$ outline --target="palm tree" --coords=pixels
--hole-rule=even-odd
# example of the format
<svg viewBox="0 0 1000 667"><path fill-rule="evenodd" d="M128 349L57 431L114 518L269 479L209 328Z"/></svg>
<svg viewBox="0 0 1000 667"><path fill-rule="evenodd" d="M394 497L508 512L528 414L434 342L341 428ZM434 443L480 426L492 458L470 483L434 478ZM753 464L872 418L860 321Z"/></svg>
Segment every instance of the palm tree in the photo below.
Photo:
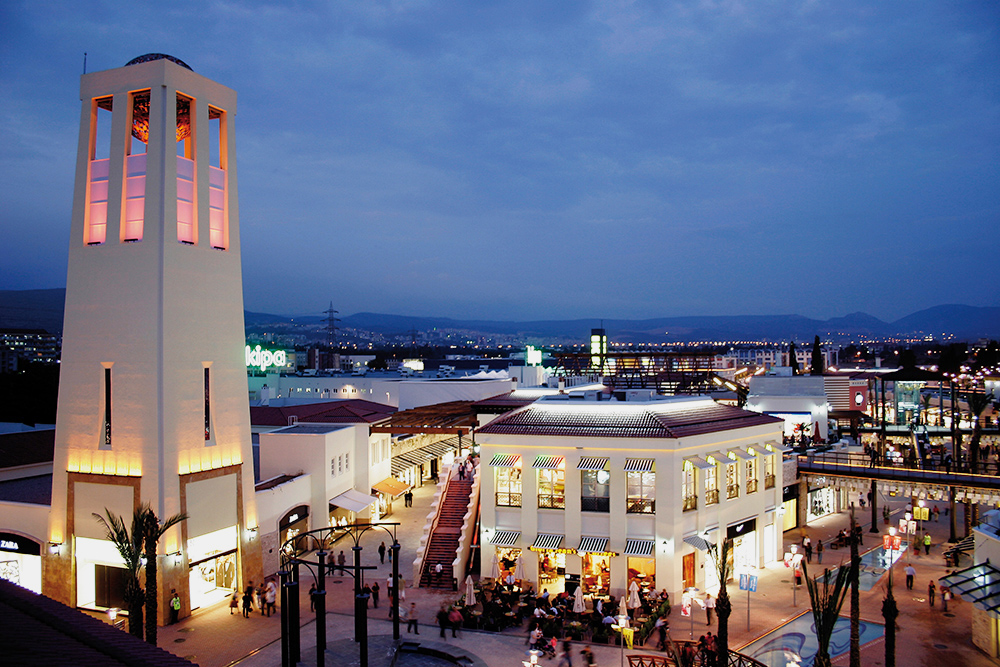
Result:
<svg viewBox="0 0 1000 667"><path fill-rule="evenodd" d="M892 569L890 566L885 598L882 604L882 613L885 623L885 667L895 667L895 641L896 619L899 615L898 608L893 593L893 582Z"/></svg>
<svg viewBox="0 0 1000 667"><path fill-rule="evenodd" d="M123 518L105 508L106 518L97 513L92 513L96 520L104 527L108 541L112 542L125 563L126 576L123 597L129 614L129 632L141 640L143 636L143 612L144 594L139 582L139 572L142 566L142 542L144 521L143 506L134 511L130 532L126 527Z"/></svg>
<svg viewBox="0 0 1000 667"><path fill-rule="evenodd" d="M146 503L139 508L143 510L142 538L143 538L146 563L145 598L146 610L146 642L155 646L157 642L157 602L158 598L157 567L157 545L161 537L168 529L186 519L187 515L183 513L174 515L160 522L151 508Z"/></svg>
<svg viewBox="0 0 1000 667"><path fill-rule="evenodd" d="M716 615L718 619L717 650L717 665L728 665L728 620L732 611L732 604L728 595L727 582L731 575L731 566L729 558L732 547L732 540L724 538L720 545L709 544L709 552L714 561L719 582L720 588L716 601Z"/></svg>
<svg viewBox="0 0 1000 667"><path fill-rule="evenodd" d="M854 574L854 568L839 567L831 588L831 572L826 569L822 578L822 586L809 576L806 562L802 561L802 565L810 598L818 647L813 667L831 667L831 659L829 653L829 644L844 601Z"/></svg>
<svg viewBox="0 0 1000 667"><path fill-rule="evenodd" d="M969 448L970 460L973 473L978 472L978 468L980 449L980 445L982 434L982 415L991 404L990 397L984 394L974 393L968 393L965 397L973 422L973 430L972 437Z"/></svg>

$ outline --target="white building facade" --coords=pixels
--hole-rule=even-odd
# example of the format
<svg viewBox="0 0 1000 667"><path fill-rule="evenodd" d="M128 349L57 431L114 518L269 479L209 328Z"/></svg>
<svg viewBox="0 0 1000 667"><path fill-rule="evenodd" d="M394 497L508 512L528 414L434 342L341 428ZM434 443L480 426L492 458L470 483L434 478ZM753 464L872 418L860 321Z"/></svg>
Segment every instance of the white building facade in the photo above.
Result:
<svg viewBox="0 0 1000 667"><path fill-rule="evenodd" d="M490 576L509 568L518 576L552 592L578 580L587 594L623 595L633 579L644 588L678 592L693 586L708 591L718 586L706 546L725 537L734 539L736 571L751 571L780 558L781 528L777 510L782 506L781 420L696 397L630 402L589 401L563 396L546 398L502 416L477 431L483 464L481 507L482 527L482 576Z"/></svg>

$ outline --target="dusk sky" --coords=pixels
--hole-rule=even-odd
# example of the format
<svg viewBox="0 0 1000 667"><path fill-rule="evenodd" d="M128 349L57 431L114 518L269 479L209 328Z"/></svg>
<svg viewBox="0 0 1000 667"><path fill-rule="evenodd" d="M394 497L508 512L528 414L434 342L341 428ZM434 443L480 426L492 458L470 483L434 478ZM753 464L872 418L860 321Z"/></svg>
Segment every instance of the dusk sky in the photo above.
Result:
<svg viewBox="0 0 1000 667"><path fill-rule="evenodd" d="M331 301L343 316L360 311L486 319L647 318L660 316L794 313L825 319L861 310L888 321L943 302L1000 307L1000 2L807 1L575 2L15 2L0 2L0 210L5 242L0 249L0 290L64 287L80 109L79 80L86 51L88 71L116 68L142 53L163 52L184 60L195 72L237 90L236 138L245 304L250 311L318 315Z"/></svg>

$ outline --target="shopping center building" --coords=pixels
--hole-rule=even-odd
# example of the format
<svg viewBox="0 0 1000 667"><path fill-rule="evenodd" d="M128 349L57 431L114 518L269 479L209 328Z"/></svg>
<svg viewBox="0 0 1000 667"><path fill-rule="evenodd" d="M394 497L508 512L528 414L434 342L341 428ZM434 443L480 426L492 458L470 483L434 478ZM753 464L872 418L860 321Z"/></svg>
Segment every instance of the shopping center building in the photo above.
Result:
<svg viewBox="0 0 1000 667"><path fill-rule="evenodd" d="M482 455L482 576L509 568L518 576L552 592L581 585L587 594L623 595L632 579L649 589L668 589L672 594L694 586L708 591L718 586L707 548L725 538L734 539L736 570L752 570L781 558L782 454L782 420L718 403L705 397L640 397L646 400L611 401L601 392L550 396L500 416L476 432Z"/></svg>

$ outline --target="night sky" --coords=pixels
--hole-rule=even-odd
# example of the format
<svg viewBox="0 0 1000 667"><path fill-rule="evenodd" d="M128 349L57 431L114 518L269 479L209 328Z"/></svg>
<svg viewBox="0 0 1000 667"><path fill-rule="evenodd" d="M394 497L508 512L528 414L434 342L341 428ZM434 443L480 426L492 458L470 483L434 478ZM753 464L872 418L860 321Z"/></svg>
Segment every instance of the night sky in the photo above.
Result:
<svg viewBox="0 0 1000 667"><path fill-rule="evenodd" d="M245 306L252 311L317 315L331 302L344 315L361 311L490 319L637 318L678 315L795 313L823 319L862 310L888 321L942 302L999 306L997 243L1000 226L1000 3L883 1L557 2L13 2L0 2L0 211L6 243L0 246L0 290L64 286L79 117L79 79L86 51L89 71L117 68L144 52L165 52L239 93L236 134Z"/></svg>

